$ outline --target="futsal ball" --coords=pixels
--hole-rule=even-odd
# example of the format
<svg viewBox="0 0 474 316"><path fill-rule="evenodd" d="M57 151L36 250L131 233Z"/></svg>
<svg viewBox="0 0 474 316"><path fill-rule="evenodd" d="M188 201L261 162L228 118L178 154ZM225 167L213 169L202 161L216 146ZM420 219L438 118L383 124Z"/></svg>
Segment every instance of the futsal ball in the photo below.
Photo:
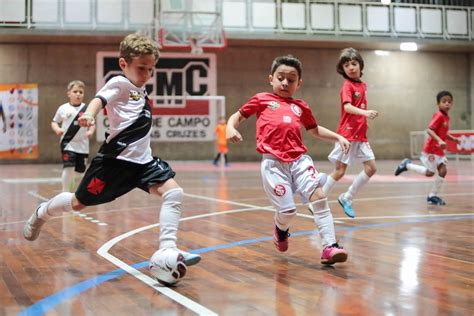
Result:
<svg viewBox="0 0 474 316"><path fill-rule="evenodd" d="M173 248L163 248L165 249L160 249L153 254L149 262L149 269L151 273L161 285L170 286L177 283L179 280L185 276L187 269L184 261L184 257L177 249Z"/></svg>

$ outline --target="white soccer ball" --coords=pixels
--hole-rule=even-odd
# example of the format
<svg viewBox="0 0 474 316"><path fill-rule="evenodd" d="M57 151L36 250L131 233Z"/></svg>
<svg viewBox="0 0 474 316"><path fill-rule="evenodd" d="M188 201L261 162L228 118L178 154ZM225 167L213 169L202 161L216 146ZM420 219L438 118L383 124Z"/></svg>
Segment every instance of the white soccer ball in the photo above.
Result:
<svg viewBox="0 0 474 316"><path fill-rule="evenodd" d="M156 280L163 285L168 286L175 284L182 278L186 275L187 268L184 261L184 256L177 249L173 248L163 248L165 249L160 249L153 254L149 262L149 269L151 273Z"/></svg>

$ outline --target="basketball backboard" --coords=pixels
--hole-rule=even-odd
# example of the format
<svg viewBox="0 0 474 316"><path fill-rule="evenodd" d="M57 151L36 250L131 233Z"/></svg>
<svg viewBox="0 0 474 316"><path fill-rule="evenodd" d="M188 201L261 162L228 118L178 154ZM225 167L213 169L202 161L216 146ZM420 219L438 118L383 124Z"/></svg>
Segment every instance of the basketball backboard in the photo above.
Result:
<svg viewBox="0 0 474 316"><path fill-rule="evenodd" d="M194 54L202 52L202 48L223 48L227 45L225 32L223 27L222 18L222 2L218 0L165 0L160 2L157 40L163 48L190 48Z"/></svg>

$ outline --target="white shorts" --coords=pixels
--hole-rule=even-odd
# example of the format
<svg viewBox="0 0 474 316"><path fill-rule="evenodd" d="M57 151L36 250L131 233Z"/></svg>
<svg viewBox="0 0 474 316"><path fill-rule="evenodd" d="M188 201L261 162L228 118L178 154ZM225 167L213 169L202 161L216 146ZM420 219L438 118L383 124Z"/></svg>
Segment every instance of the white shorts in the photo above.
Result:
<svg viewBox="0 0 474 316"><path fill-rule="evenodd" d="M322 173L318 173L314 166L310 156L304 155L294 162L286 163L279 160L271 154L264 154L262 158L261 168L261 172L264 190L267 196L270 200L275 209L279 212L283 212L296 209L293 193L299 193L303 204L308 204L312 194L317 187L324 185L326 178L326 174Z"/></svg>
<svg viewBox="0 0 474 316"><path fill-rule="evenodd" d="M334 162L339 161L347 165L357 162L363 162L371 160L375 160L374 154L368 142L351 142L349 150L347 154L344 154L339 143L336 143L334 148L328 157L329 161Z"/></svg>
<svg viewBox="0 0 474 316"><path fill-rule="evenodd" d="M432 173L436 173L439 165L443 164L447 165L448 160L447 160L446 156L439 156L434 154L430 154L423 152L422 151L420 158L420 160L425 167Z"/></svg>

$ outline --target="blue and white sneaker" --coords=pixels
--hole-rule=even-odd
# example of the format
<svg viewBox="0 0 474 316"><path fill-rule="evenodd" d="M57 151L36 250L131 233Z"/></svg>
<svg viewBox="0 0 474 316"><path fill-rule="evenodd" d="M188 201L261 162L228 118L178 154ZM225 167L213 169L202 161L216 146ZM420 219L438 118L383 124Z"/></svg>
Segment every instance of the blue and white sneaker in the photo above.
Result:
<svg viewBox="0 0 474 316"><path fill-rule="evenodd" d="M184 257L184 261L186 266L191 266L196 264L200 262L201 260L201 256L197 254L194 254L179 250L183 256Z"/></svg>
<svg viewBox="0 0 474 316"><path fill-rule="evenodd" d="M355 212L352 207L351 205L352 203L353 202L345 199L344 198L344 193L343 193L338 197L338 201L339 203L342 207L345 213L348 217L354 218L355 216Z"/></svg>
<svg viewBox="0 0 474 316"><path fill-rule="evenodd" d="M432 205L446 205L445 201L440 198L441 197L435 196L428 196L427 198L427 202Z"/></svg>
<svg viewBox="0 0 474 316"><path fill-rule="evenodd" d="M398 166L394 173L396 177L397 176L399 175L403 172L407 171L407 164L411 163L413 162L409 159L404 159Z"/></svg>

